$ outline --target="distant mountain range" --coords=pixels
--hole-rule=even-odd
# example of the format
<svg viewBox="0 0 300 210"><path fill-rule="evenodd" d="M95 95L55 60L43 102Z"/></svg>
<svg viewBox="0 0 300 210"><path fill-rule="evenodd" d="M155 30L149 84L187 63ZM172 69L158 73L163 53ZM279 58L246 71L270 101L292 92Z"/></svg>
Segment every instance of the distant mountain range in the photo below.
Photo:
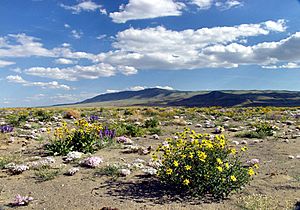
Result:
<svg viewBox="0 0 300 210"><path fill-rule="evenodd" d="M102 94L92 98L73 104L67 104L73 106L175 106L198 107L220 106L225 107L230 107L237 106L241 107L258 106L300 106L300 92L292 91L267 91L253 90L241 91L237 90L215 91L186 91L170 90L155 88L150 88L138 91L125 91L113 93Z"/></svg>

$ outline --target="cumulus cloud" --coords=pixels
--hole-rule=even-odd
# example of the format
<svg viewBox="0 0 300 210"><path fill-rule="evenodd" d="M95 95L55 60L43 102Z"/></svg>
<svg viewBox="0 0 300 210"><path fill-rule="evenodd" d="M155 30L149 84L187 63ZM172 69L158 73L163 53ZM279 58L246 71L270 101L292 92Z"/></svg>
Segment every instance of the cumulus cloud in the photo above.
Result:
<svg viewBox="0 0 300 210"><path fill-rule="evenodd" d="M61 7L67 10L71 10L73 14L78 14L83 11L91 12L92 11L98 10L103 14L107 14L106 10L100 5L97 4L92 1L88 0L84 1L81 1L79 4L69 6L71 5L60 4Z"/></svg>
<svg viewBox="0 0 300 210"><path fill-rule="evenodd" d="M58 89L71 90L71 87L68 86L63 84L59 84L59 83L55 81L49 82L32 82L24 80L21 76L17 75L10 75L6 77L6 78L8 82L22 84L24 86L35 86L40 87L44 89L48 88L53 89Z"/></svg>
<svg viewBox="0 0 300 210"><path fill-rule="evenodd" d="M213 4L214 0L193 0L192 3L196 5L201 9L209 9Z"/></svg>
<svg viewBox="0 0 300 210"><path fill-rule="evenodd" d="M58 58L60 59L56 59L55 62L55 63L65 65L75 64L78 62L76 61L64 58Z"/></svg>
<svg viewBox="0 0 300 210"><path fill-rule="evenodd" d="M256 61L260 64L262 59L259 59L261 50L256 50L257 53L256 58L251 61L247 56L253 52L251 46L246 46L236 43L243 39L243 44L247 38L255 36L267 35L273 32L282 32L285 28L285 20L279 20L277 21L269 21L256 24L245 24L229 27L224 27L202 28L197 30L189 29L181 31L177 31L169 30L161 26L153 28L139 29L130 28L124 31L120 32L116 35L116 40L113 44L115 50L107 53L100 53L98 56L99 61L116 65L132 66L136 69L168 69L172 70L179 69L188 69L225 67L229 68L236 67L240 64L252 64ZM255 48L262 48L258 46Z"/></svg>
<svg viewBox="0 0 300 210"><path fill-rule="evenodd" d="M106 90L106 93L114 93L124 91L139 91L151 88L156 88L168 90L175 90L172 87L168 86L156 86L152 87L144 86L131 86L133 87L129 87L124 89L119 90L111 89Z"/></svg>
<svg viewBox="0 0 300 210"><path fill-rule="evenodd" d="M80 39L83 35L84 34L80 31L72 30L71 33L72 37L76 39Z"/></svg>
<svg viewBox="0 0 300 210"><path fill-rule="evenodd" d="M11 34L7 36L3 37L0 37L0 57L27 57L34 56L53 57L54 53L50 50L47 49L42 46L44 45L38 41L40 40L36 38L22 33L23 34Z"/></svg>
<svg viewBox="0 0 300 210"><path fill-rule="evenodd" d="M0 68L15 64L15 62L8 61L2 60L0 60Z"/></svg>
<svg viewBox="0 0 300 210"><path fill-rule="evenodd" d="M72 67L64 68L56 68L34 67L27 69L24 70L25 73L31 75L49 78L56 79L61 79L71 81L76 81L80 79L96 79L100 77L108 77L113 76L118 72L124 73L126 75L130 74L127 67L120 66L117 68L109 64L102 63L98 63L98 64L87 66L83 66L77 65ZM129 67L132 68L134 67Z"/></svg>
<svg viewBox="0 0 300 210"><path fill-rule="evenodd" d="M171 16L180 16L182 13L181 9L182 10L185 6L184 4L179 2L175 2L174 0L150 0L152 1L146 0L129 0L128 4L124 5L121 5L119 9L121 11L117 12L113 12L108 15L112 18L113 22L120 23L124 23L130 20L147 19L160 17Z"/></svg>
<svg viewBox="0 0 300 210"><path fill-rule="evenodd" d="M222 10L226 10L236 7L243 6L243 2L239 0L227 0L225 1L219 1L215 2L215 6L219 9Z"/></svg>

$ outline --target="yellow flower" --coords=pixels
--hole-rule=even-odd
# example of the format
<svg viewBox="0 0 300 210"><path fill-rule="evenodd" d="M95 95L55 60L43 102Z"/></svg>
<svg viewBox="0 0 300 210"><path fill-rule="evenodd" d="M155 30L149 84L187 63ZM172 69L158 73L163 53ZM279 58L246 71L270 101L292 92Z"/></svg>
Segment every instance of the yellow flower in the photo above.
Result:
<svg viewBox="0 0 300 210"><path fill-rule="evenodd" d="M234 182L237 180L235 176L233 175L229 178Z"/></svg>
<svg viewBox="0 0 300 210"><path fill-rule="evenodd" d="M182 159L185 159L186 157L185 153L184 155L183 153L181 156Z"/></svg>
<svg viewBox="0 0 300 210"><path fill-rule="evenodd" d="M242 151L244 152L245 151L249 148L246 147L242 147L241 150Z"/></svg>
<svg viewBox="0 0 300 210"><path fill-rule="evenodd" d="M197 154L200 161L206 162L205 161L205 160L207 157L206 153L204 152L198 152Z"/></svg>
<svg viewBox="0 0 300 210"><path fill-rule="evenodd" d="M257 169L259 168L259 165L258 164L254 164L253 167Z"/></svg>
<svg viewBox="0 0 300 210"><path fill-rule="evenodd" d="M236 149L234 148L232 149L230 149L230 154L231 154L235 155L236 153Z"/></svg>
<svg viewBox="0 0 300 210"><path fill-rule="evenodd" d="M223 168L219 166L217 167L216 167L220 173L221 172L223 171Z"/></svg>
<svg viewBox="0 0 300 210"><path fill-rule="evenodd" d="M193 153L190 152L189 154L189 158L191 158L191 160L194 156Z"/></svg>
<svg viewBox="0 0 300 210"><path fill-rule="evenodd" d="M189 185L190 181L187 179L186 178L183 182L184 185Z"/></svg>
<svg viewBox="0 0 300 210"><path fill-rule="evenodd" d="M216 160L219 165L223 164L223 161L219 158L216 159Z"/></svg>
<svg viewBox="0 0 300 210"><path fill-rule="evenodd" d="M188 172L189 169L190 171L192 167L190 165L186 165L185 168Z"/></svg>
<svg viewBox="0 0 300 210"><path fill-rule="evenodd" d="M166 174L169 175L171 175L173 171L173 170L169 168L169 169L166 170Z"/></svg>
<svg viewBox="0 0 300 210"><path fill-rule="evenodd" d="M178 160L177 162L175 159L173 163L175 167L178 167L179 165Z"/></svg>
<svg viewBox="0 0 300 210"><path fill-rule="evenodd" d="M230 164L226 163L225 164L226 169L229 169L229 165Z"/></svg>
<svg viewBox="0 0 300 210"><path fill-rule="evenodd" d="M253 169L251 168L249 168L248 173L250 176L253 176L255 173Z"/></svg>

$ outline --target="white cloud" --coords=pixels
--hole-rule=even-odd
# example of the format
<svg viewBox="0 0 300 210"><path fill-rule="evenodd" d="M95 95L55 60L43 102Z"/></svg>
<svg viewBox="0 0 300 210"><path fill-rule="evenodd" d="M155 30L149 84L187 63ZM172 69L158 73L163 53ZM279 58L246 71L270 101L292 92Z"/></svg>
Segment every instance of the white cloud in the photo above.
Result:
<svg viewBox="0 0 300 210"><path fill-rule="evenodd" d="M196 30L189 29L181 31L176 31L168 30L161 26L153 28L139 29L130 28L124 31L120 32L116 35L116 40L113 44L114 50L107 53L99 53L98 60L105 63L109 63L114 66L121 65L135 68L134 74L137 69L171 69L169 70L184 69L211 68L224 67L229 68L236 67L240 64L235 62L238 58L236 58L237 54L242 58L251 53L251 48L238 44L239 42L246 43L247 38L255 36L267 35L273 32L281 32L285 27L285 20L279 20L277 21L270 21L257 24L245 24L229 27L225 27L203 28ZM217 56L222 53L218 51L225 51L225 47L227 51L231 51L229 55L224 54L222 58ZM271 22L274 27L269 27ZM226 59L223 58L225 55Z"/></svg>
<svg viewBox="0 0 300 210"><path fill-rule="evenodd" d="M65 29L66 28L70 28L70 25L68 24L64 24Z"/></svg>
<svg viewBox="0 0 300 210"><path fill-rule="evenodd" d="M299 63L295 63L289 62L289 63L281 65L277 65L263 66L263 68L270 69L297 69L295 68L299 69L298 68L300 69L300 65Z"/></svg>
<svg viewBox="0 0 300 210"><path fill-rule="evenodd" d="M125 91L139 91L151 88L156 88L168 90L175 90L172 87L168 86L156 86L152 87L142 86L131 86L133 87L129 87L121 90L111 89L106 90L106 93L113 93Z"/></svg>
<svg viewBox="0 0 300 210"><path fill-rule="evenodd" d="M39 39L23 34L12 34L5 37L0 37L0 41L2 39L0 43L0 57L26 57L35 56L52 57L54 56L53 52L43 47L43 44L39 42ZM10 43L13 42L13 44Z"/></svg>
<svg viewBox="0 0 300 210"><path fill-rule="evenodd" d="M121 5L119 9L120 9L120 11L111 13L109 15L113 20L113 22L120 23L124 23L130 20L147 19L160 17L171 16L179 16L183 13L181 11L185 6L184 4L179 2L175 2L174 0L150 0L152 1L146 0L129 0L128 4L126 5Z"/></svg>
<svg viewBox="0 0 300 210"><path fill-rule="evenodd" d="M199 8L200 9L209 9L213 4L214 0L192 0L192 3L197 5Z"/></svg>
<svg viewBox="0 0 300 210"><path fill-rule="evenodd" d="M76 81L80 79L96 79L100 77L107 77L114 76L117 72L118 70L114 67L108 64L100 63L97 64L88 66L83 66L77 65L72 67L64 68L56 68L34 67L24 70L25 74L31 75L49 78L56 79L61 79L71 81Z"/></svg>
<svg viewBox="0 0 300 210"><path fill-rule="evenodd" d="M55 81L49 82L32 82L24 80L21 76L17 75L10 75L6 77L6 78L8 82L22 84L24 86L35 86L40 87L44 89L48 88L53 89L58 89L71 90L72 88L68 86L63 84L59 84L59 83Z"/></svg>
<svg viewBox="0 0 300 210"><path fill-rule="evenodd" d="M106 34L102 34L97 37L95 38L99 40L100 40L104 39L107 35Z"/></svg>
<svg viewBox="0 0 300 210"><path fill-rule="evenodd" d="M62 58L58 58L60 59L56 59L55 62L55 63L65 65L75 64L78 62L73 60Z"/></svg>
<svg viewBox="0 0 300 210"><path fill-rule="evenodd" d="M71 33L72 37L76 39L80 39L83 35L84 34L80 31L72 30Z"/></svg>
<svg viewBox="0 0 300 210"><path fill-rule="evenodd" d="M237 7L242 6L243 6L243 2L240 0L227 0L225 1L217 1L215 4L218 9L222 10L226 10Z"/></svg>
<svg viewBox="0 0 300 210"><path fill-rule="evenodd" d="M0 60L0 68L15 64L15 62L8 61L2 60Z"/></svg>
<svg viewBox="0 0 300 210"><path fill-rule="evenodd" d="M73 14L78 14L83 11L88 11L86 12L94 11L98 9L99 9L100 13L104 14L108 14L107 13L105 9L103 9L102 5L99 5L95 3L94 2L89 0L84 0L86 1L81 1L81 2L75 5L70 6L68 5L60 4L60 6L67 10L71 10Z"/></svg>

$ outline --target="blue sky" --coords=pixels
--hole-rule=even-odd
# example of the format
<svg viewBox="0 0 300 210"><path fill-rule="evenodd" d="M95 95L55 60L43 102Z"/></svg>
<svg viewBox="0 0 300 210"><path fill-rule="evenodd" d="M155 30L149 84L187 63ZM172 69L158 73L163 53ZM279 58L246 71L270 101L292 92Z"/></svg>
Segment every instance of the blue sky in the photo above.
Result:
<svg viewBox="0 0 300 210"><path fill-rule="evenodd" d="M53 104L75 102L103 93L124 90L139 90L149 87L158 87L170 89L189 90L269 89L300 90L300 2L296 0L153 0L120 0L116 1L102 0L0 0L0 107L49 105Z"/></svg>

